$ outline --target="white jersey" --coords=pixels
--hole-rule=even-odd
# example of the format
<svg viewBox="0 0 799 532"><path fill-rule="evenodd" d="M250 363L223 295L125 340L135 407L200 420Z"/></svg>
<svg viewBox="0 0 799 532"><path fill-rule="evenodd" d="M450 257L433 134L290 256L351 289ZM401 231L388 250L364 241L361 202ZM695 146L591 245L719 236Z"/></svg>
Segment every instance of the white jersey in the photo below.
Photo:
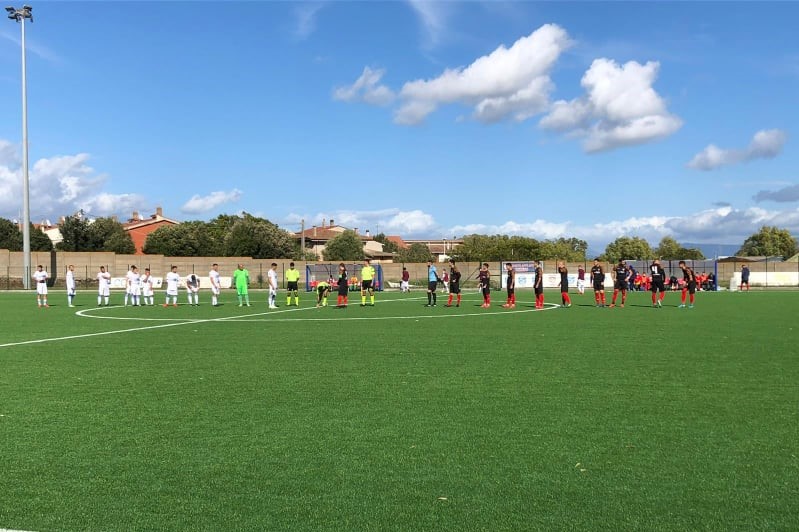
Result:
<svg viewBox="0 0 799 532"><path fill-rule="evenodd" d="M127 281L127 290L129 294L134 295L139 295L140 290L141 282L140 274L136 273L132 271L128 271L126 275Z"/></svg>
<svg viewBox="0 0 799 532"><path fill-rule="evenodd" d="M274 270L270 269L268 272L268 279L270 290L277 290L278 285L277 276L277 272Z"/></svg>
<svg viewBox="0 0 799 532"><path fill-rule="evenodd" d="M180 282L180 277L178 273L174 272L169 272L166 276L167 289L166 290L167 295L174 296L178 296L178 290Z"/></svg>
<svg viewBox="0 0 799 532"><path fill-rule="evenodd" d="M150 274L145 273L145 274L141 276L140 281L142 288L142 294L146 297L151 297L153 294L153 289L152 278Z"/></svg>
<svg viewBox="0 0 799 532"><path fill-rule="evenodd" d="M200 286L200 282L199 278L194 274L190 274L186 279L186 287L188 292L193 293L198 293Z"/></svg>
<svg viewBox="0 0 799 532"><path fill-rule="evenodd" d="M98 272L97 276L98 284L98 295L107 297L110 295L111 275L109 272Z"/></svg>
<svg viewBox="0 0 799 532"><path fill-rule="evenodd" d="M69 295L75 295L76 287L74 276L74 271L68 270L66 274L66 288Z"/></svg>
<svg viewBox="0 0 799 532"><path fill-rule="evenodd" d="M46 271L38 271L38 270L33 273L33 278L36 282L37 294L43 295L47 295L47 280L49 276Z"/></svg>
<svg viewBox="0 0 799 532"><path fill-rule="evenodd" d="M209 273L209 277L211 285L211 291L216 295L220 294L221 288L220 276L219 272L215 270L211 270Z"/></svg>

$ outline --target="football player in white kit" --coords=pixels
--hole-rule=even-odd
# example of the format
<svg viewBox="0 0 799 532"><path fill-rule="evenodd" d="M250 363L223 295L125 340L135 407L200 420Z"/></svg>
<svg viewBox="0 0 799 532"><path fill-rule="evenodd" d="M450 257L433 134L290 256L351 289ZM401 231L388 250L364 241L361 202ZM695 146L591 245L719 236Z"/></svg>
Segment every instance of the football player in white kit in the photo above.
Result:
<svg viewBox="0 0 799 532"><path fill-rule="evenodd" d="M127 283L127 288L124 306L128 306L128 297L130 297L131 303L134 306L139 306L139 297L141 285L141 278L137 266L133 265L130 270L126 275Z"/></svg>
<svg viewBox="0 0 799 532"><path fill-rule="evenodd" d="M170 272L166 276L166 282L167 286L166 291L166 297L164 307L167 307L171 298L173 302L173 306L178 307L178 290L180 282L180 277L177 271L177 266L172 266Z"/></svg>
<svg viewBox="0 0 799 532"><path fill-rule="evenodd" d="M220 295L221 289L220 275L218 271L218 264L214 263L209 273L209 277L211 285L211 296L212 306L219 306L218 297Z"/></svg>
<svg viewBox="0 0 799 532"><path fill-rule="evenodd" d="M278 287L277 274L276 267L277 269L277 263L272 263L270 269L268 272L268 278L269 292L268 299L269 307L267 308L273 309L278 308L276 304L276 299Z"/></svg>
<svg viewBox="0 0 799 532"><path fill-rule="evenodd" d="M37 301L38 307L50 307L47 303L47 295L48 291L47 284L47 280L49 277L48 273L43 270L43 265L38 265L36 270L31 277L36 281Z"/></svg>
<svg viewBox="0 0 799 532"><path fill-rule="evenodd" d="M69 265L66 275L66 285L68 300L68 307L74 307L74 298L76 294L76 283L74 277L74 265Z"/></svg>
<svg viewBox="0 0 799 532"><path fill-rule="evenodd" d="M199 296L200 282L199 277L192 273L187 276L186 281L186 286L189 304L193 306L199 306Z"/></svg>
<svg viewBox="0 0 799 532"><path fill-rule="evenodd" d="M142 305L154 305L153 288L153 284L152 277L150 272L150 268L145 268L144 275L141 276L140 281L142 289Z"/></svg>
<svg viewBox="0 0 799 532"><path fill-rule="evenodd" d="M98 291L97 302L98 306L102 305L104 300L105 306L109 306L111 277L111 273L107 272L104 266L100 266L100 270L97 275L98 285Z"/></svg>

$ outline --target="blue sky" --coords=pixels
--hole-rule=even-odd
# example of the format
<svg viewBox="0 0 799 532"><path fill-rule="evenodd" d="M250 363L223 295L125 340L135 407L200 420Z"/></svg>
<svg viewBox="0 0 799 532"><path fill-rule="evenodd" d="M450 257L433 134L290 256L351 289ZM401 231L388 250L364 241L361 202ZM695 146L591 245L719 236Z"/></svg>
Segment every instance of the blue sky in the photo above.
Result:
<svg viewBox="0 0 799 532"><path fill-rule="evenodd" d="M620 235L642 236L654 244L667 234L683 242L738 243L764 225L786 227L799 234L798 128L799 40L795 37L798 3L408 2L151 2L33 3L35 24L27 25L31 215L35 221L84 210L95 216L152 213L157 205L175 220L209 219L221 213L251 212L292 230L329 220L365 231L431 238L500 233L546 238L579 237L598 250ZM0 217L20 217L21 147L19 25L7 19L0 27L0 96L6 107L0 118Z"/></svg>

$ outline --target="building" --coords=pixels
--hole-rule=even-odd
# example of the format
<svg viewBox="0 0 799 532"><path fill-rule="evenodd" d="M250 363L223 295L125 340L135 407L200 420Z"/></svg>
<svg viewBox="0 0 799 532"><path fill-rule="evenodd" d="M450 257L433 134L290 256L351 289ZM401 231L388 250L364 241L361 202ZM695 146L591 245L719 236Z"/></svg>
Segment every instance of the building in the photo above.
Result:
<svg viewBox="0 0 799 532"><path fill-rule="evenodd" d="M122 222L123 229L130 235L136 249L135 254L139 255L143 255L143 247L148 235L161 227L179 224L179 222L163 216L163 211L161 207L157 207L155 214L152 214L149 218L145 218L138 213L134 211L131 218L126 222Z"/></svg>
<svg viewBox="0 0 799 532"><path fill-rule="evenodd" d="M313 226L300 232L295 233L291 236L300 241L304 238L306 250L310 251L316 254L319 259L322 259L324 250L328 242L349 229L340 225L336 225L334 220L330 219L328 224L325 219L320 226ZM368 230L362 235L357 228L352 229L363 244L364 256L372 259L381 260L389 260L393 259L393 253L383 251L383 244L373 239Z"/></svg>

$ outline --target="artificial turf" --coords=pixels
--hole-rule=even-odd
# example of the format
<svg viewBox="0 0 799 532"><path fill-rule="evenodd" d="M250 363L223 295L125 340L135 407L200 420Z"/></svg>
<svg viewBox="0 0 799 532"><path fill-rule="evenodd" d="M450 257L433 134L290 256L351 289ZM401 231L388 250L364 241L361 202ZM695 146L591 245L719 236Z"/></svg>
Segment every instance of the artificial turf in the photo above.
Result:
<svg viewBox="0 0 799 532"><path fill-rule="evenodd" d="M677 309L678 294L668 294L665 308L653 310L648 294L632 293L625 308L595 308L592 295L572 295L574 306L533 312L531 294L522 291L516 312L499 308L503 294L495 292L492 309L481 309L476 292L468 292L461 308L426 308L424 293L378 293L376 307L360 307L354 295L349 309L313 308L312 296L303 294L300 306L267 310L264 294L253 294L253 307L238 307L228 292L221 307L199 306L94 309L94 294L78 294L78 308L67 308L64 293L51 295L51 309L37 309L33 294L0 293L0 471L0 529L50 530L797 530L799 524L799 292L699 293L695 309ZM558 293L547 292L548 302L560 302Z"/></svg>

